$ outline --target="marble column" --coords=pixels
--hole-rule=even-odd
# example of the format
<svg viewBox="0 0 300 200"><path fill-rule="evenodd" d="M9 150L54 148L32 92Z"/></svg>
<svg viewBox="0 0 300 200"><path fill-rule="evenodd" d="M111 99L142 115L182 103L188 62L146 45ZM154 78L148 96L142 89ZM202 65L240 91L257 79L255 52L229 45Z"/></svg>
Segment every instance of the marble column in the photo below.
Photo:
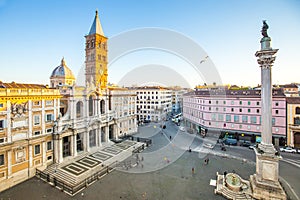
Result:
<svg viewBox="0 0 300 200"><path fill-rule="evenodd" d="M258 57L258 63L261 68L261 96L262 130L262 134L261 132L262 140L260 145L260 149L267 153L274 154L275 150L272 143L272 79L271 70L276 57L274 55L277 53L278 49L272 49L270 44L271 40L270 37L265 37L261 39L261 50L256 52L255 56Z"/></svg>
<svg viewBox="0 0 300 200"><path fill-rule="evenodd" d="M72 140L73 146L72 147L73 155L72 156L76 157L77 155L77 134L73 134L75 135L72 135Z"/></svg>
<svg viewBox="0 0 300 200"><path fill-rule="evenodd" d="M61 163L63 162L63 142L61 137L58 141L58 147L59 145L58 152L58 162Z"/></svg>
<svg viewBox="0 0 300 200"><path fill-rule="evenodd" d="M254 56L258 57L257 61L261 68L261 96L262 108L261 112L262 122L262 133L261 131L262 141L255 150L256 158L256 174L250 176L250 182L252 190L253 191L252 196L256 199L280 199L285 200L286 196L284 191L280 184L279 179L279 160L282 158L277 154L272 142L272 67L276 57L274 55L277 53L278 49L272 49L271 44L271 38L267 34L268 26L264 20L264 25L262 31L264 37L260 40L261 46L261 50L256 52Z"/></svg>

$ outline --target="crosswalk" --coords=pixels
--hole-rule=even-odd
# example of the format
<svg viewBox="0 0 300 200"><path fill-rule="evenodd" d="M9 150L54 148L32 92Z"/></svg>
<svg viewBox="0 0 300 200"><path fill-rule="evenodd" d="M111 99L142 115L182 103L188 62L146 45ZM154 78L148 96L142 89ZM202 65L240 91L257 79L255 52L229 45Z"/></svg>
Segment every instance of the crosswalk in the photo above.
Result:
<svg viewBox="0 0 300 200"><path fill-rule="evenodd" d="M300 160L295 160L287 158L283 158L281 161L288 163L297 167L300 168Z"/></svg>

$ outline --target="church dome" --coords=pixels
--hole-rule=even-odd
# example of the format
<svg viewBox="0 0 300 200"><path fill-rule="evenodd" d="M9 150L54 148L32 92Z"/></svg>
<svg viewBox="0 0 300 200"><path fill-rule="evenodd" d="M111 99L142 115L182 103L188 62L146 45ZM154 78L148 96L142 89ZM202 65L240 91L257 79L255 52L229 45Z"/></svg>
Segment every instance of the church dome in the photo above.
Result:
<svg viewBox="0 0 300 200"><path fill-rule="evenodd" d="M75 79L75 78L72 72L67 66L65 62L64 57L61 62L61 65L56 67L53 71L50 78L56 78L54 77L60 78Z"/></svg>

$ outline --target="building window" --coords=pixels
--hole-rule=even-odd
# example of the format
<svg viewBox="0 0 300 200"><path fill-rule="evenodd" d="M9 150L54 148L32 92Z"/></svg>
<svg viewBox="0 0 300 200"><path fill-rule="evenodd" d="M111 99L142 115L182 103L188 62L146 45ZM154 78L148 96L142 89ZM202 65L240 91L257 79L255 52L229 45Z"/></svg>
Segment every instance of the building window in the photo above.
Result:
<svg viewBox="0 0 300 200"><path fill-rule="evenodd" d="M239 116L238 115L234 115L234 122L239 122Z"/></svg>
<svg viewBox="0 0 300 200"><path fill-rule="evenodd" d="M242 109L240 107L239 112L242 112Z"/></svg>
<svg viewBox="0 0 300 200"><path fill-rule="evenodd" d="M48 141L47 144L47 151L52 150L52 141Z"/></svg>
<svg viewBox="0 0 300 200"><path fill-rule="evenodd" d="M35 145L34 148L34 155L36 155L40 154L40 145Z"/></svg>
<svg viewBox="0 0 300 200"><path fill-rule="evenodd" d="M3 108L3 103L0 103L0 108Z"/></svg>
<svg viewBox="0 0 300 200"><path fill-rule="evenodd" d="M277 102L275 102L275 106L278 106L280 104Z"/></svg>
<svg viewBox="0 0 300 200"><path fill-rule="evenodd" d="M242 116L242 121L243 123L247 123L248 121L248 116Z"/></svg>
<svg viewBox="0 0 300 200"><path fill-rule="evenodd" d="M216 104L218 104L218 100L216 100Z"/></svg>
<svg viewBox="0 0 300 200"><path fill-rule="evenodd" d="M300 125L300 118L299 117L295 117L294 120L294 125Z"/></svg>
<svg viewBox="0 0 300 200"><path fill-rule="evenodd" d="M275 114L279 114L279 110L275 110Z"/></svg>
<svg viewBox="0 0 300 200"><path fill-rule="evenodd" d="M275 132L279 132L279 128L275 128Z"/></svg>
<svg viewBox="0 0 300 200"><path fill-rule="evenodd" d="M211 107L209 107L209 111L211 111Z"/></svg>
<svg viewBox="0 0 300 200"><path fill-rule="evenodd" d="M234 105L234 101L231 101L231 105Z"/></svg>
<svg viewBox="0 0 300 200"><path fill-rule="evenodd" d="M247 127L249 131L251 128L251 126L249 125Z"/></svg>
<svg viewBox="0 0 300 200"><path fill-rule="evenodd" d="M234 108L231 108L231 112L234 112Z"/></svg>
<svg viewBox="0 0 300 200"><path fill-rule="evenodd" d="M239 125L239 128L242 129L243 128L242 125Z"/></svg>
<svg viewBox="0 0 300 200"><path fill-rule="evenodd" d="M276 125L275 124L275 118L272 118L272 126Z"/></svg>
<svg viewBox="0 0 300 200"><path fill-rule="evenodd" d="M223 114L219 114L218 116L218 120L221 121L225 120L224 119L224 115Z"/></svg>
<svg viewBox="0 0 300 200"><path fill-rule="evenodd" d="M0 166L5 164L4 158L4 154L1 154L0 157Z"/></svg>
<svg viewBox="0 0 300 200"><path fill-rule="evenodd" d="M217 106L216 111L218 111L218 107Z"/></svg>
<svg viewBox="0 0 300 200"><path fill-rule="evenodd" d="M226 108L223 108L223 111L226 112Z"/></svg>
<svg viewBox="0 0 300 200"><path fill-rule="evenodd" d="M39 125L40 123L40 116L39 115L35 115L34 118L34 125Z"/></svg>
<svg viewBox="0 0 300 200"><path fill-rule="evenodd" d="M215 121L216 119L216 115L217 114L213 113L211 119Z"/></svg>
<svg viewBox="0 0 300 200"><path fill-rule="evenodd" d="M248 109L248 113L252 112L251 111L251 109Z"/></svg>
<svg viewBox="0 0 300 200"><path fill-rule="evenodd" d="M239 101L239 104L242 105L242 101Z"/></svg>
<svg viewBox="0 0 300 200"><path fill-rule="evenodd" d="M300 114L300 107L296 107L296 114Z"/></svg>
<svg viewBox="0 0 300 200"><path fill-rule="evenodd" d="M261 104L258 102L256 102L256 105L259 106Z"/></svg>
<svg viewBox="0 0 300 200"><path fill-rule="evenodd" d="M39 131L34 131L34 135L40 135L42 133Z"/></svg>
<svg viewBox="0 0 300 200"><path fill-rule="evenodd" d="M224 106L226 103L226 101L223 101Z"/></svg>
<svg viewBox="0 0 300 200"><path fill-rule="evenodd" d="M256 112L259 113L259 109L257 109Z"/></svg>
<svg viewBox="0 0 300 200"><path fill-rule="evenodd" d="M53 101L51 100L46 100L46 105L48 106L53 105Z"/></svg>
<svg viewBox="0 0 300 200"><path fill-rule="evenodd" d="M45 121L48 122L52 121L53 119L53 115L51 114L46 114Z"/></svg>
<svg viewBox="0 0 300 200"><path fill-rule="evenodd" d="M251 103L252 102L248 101L248 105L251 105Z"/></svg>
<svg viewBox="0 0 300 200"><path fill-rule="evenodd" d="M33 104L35 106L39 106L40 105L40 101L34 101Z"/></svg>
<svg viewBox="0 0 300 200"><path fill-rule="evenodd" d="M231 115L226 115L226 120L227 122L231 122Z"/></svg>
<svg viewBox="0 0 300 200"><path fill-rule="evenodd" d="M251 123L256 124L257 122L257 117L255 116L251 116L250 121L251 119Z"/></svg>
<svg viewBox="0 0 300 200"><path fill-rule="evenodd" d="M209 104L211 104L211 101L209 99Z"/></svg>
<svg viewBox="0 0 300 200"><path fill-rule="evenodd" d="M234 128L234 124L231 124L231 127Z"/></svg>
<svg viewBox="0 0 300 200"><path fill-rule="evenodd" d="M48 133L52 133L52 128L50 128L45 131Z"/></svg>
<svg viewBox="0 0 300 200"><path fill-rule="evenodd" d="M5 128L5 124L4 120L0 120L0 129L4 129Z"/></svg>

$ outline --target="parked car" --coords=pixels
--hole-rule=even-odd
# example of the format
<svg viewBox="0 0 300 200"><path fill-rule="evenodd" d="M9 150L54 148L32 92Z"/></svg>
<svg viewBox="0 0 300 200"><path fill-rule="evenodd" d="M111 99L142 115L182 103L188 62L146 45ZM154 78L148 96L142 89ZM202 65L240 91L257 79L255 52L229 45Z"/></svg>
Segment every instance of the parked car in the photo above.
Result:
<svg viewBox="0 0 300 200"><path fill-rule="evenodd" d="M236 139L228 138L223 141L225 143L223 144L230 145L237 145L237 140Z"/></svg>
<svg viewBox="0 0 300 200"><path fill-rule="evenodd" d="M285 147L281 147L280 150L282 152L296 153L297 153L297 150L291 147L287 147L289 146Z"/></svg>
<svg viewBox="0 0 300 200"><path fill-rule="evenodd" d="M241 144L241 146L248 147L252 146L250 145L252 144L248 141L243 141Z"/></svg>
<svg viewBox="0 0 300 200"><path fill-rule="evenodd" d="M256 145L251 145L250 144L249 149L253 149L252 150L256 148Z"/></svg>

